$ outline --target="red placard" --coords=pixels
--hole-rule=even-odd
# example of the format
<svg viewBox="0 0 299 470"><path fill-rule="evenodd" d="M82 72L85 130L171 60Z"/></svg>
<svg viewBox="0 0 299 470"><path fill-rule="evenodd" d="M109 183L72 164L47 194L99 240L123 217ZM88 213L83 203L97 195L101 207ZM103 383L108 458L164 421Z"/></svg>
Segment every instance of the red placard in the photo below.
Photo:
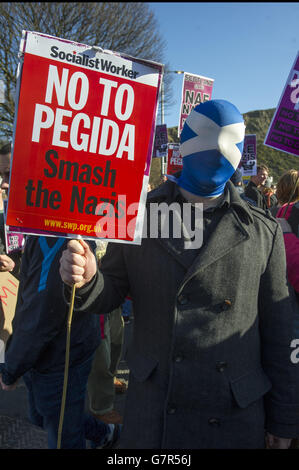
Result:
<svg viewBox="0 0 299 470"><path fill-rule="evenodd" d="M167 174L171 175L172 174L176 173L178 171L182 170L183 164L182 158L180 154L179 144L178 143L174 143L172 144L168 144L167 168Z"/></svg>
<svg viewBox="0 0 299 470"><path fill-rule="evenodd" d="M140 61L131 57L109 52L95 50L88 46L26 31L16 126L14 134L13 153L7 219L6 224L27 233L38 233L43 230L57 236L69 236L80 235L86 238L99 237L140 243L138 218L142 219L151 158L162 66L156 63Z"/></svg>

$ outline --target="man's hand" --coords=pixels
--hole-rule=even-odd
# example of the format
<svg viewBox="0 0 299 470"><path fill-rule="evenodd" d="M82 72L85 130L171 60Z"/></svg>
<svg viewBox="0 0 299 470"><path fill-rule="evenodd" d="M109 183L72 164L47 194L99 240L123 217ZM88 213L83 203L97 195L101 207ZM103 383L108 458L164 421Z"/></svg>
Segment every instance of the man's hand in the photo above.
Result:
<svg viewBox="0 0 299 470"><path fill-rule="evenodd" d="M266 445L267 449L287 449L290 447L291 441L292 439L278 437L273 435L269 433L267 433L266 438Z"/></svg>
<svg viewBox="0 0 299 470"><path fill-rule="evenodd" d="M2 390L7 391L11 391L16 389L18 381L17 380L14 384L8 385L4 384L2 380L2 374L0 374L0 382L2 389Z"/></svg>
<svg viewBox="0 0 299 470"><path fill-rule="evenodd" d="M4 272L5 271L11 271L14 269L15 265L14 261L8 256L5 254L1 254L0 257L0 271Z"/></svg>
<svg viewBox="0 0 299 470"><path fill-rule="evenodd" d="M75 283L78 288L83 286L91 280L97 271L97 263L95 257L88 244L82 240L72 240L67 244L67 249L63 251L60 261L60 274L63 282L71 286Z"/></svg>

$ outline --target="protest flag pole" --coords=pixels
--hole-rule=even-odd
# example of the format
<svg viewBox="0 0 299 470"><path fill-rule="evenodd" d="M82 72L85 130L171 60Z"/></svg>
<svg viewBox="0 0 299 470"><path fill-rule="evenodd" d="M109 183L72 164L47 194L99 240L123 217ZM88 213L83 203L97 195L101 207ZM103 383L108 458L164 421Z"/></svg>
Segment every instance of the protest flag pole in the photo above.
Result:
<svg viewBox="0 0 299 470"><path fill-rule="evenodd" d="M71 327L73 312L76 286L75 283L72 287L71 296L71 300L68 313L67 324L66 348L65 359L64 379L63 384L63 390L61 404L59 424L58 431L57 445L57 449L61 449L61 439L64 417L65 406L66 400L67 387L68 379L69 364L70 346L70 341Z"/></svg>
<svg viewBox="0 0 299 470"><path fill-rule="evenodd" d="M161 89L161 104L160 102L161 110L161 125L164 124L164 81L162 76ZM161 170L162 174L165 174L167 169L167 157L162 157L162 166ZM167 73L184 74L184 71L180 70L166 70L164 71L165 75Z"/></svg>
<svg viewBox="0 0 299 470"><path fill-rule="evenodd" d="M66 346L64 375L62 396L60 414L58 430L57 445L57 449L61 449L61 441L63 425L65 408L67 390L69 367L70 346L71 328L73 314L75 294L76 288L76 284L72 284L71 297L68 314L67 323ZM76 238L80 241L81 237L79 234Z"/></svg>

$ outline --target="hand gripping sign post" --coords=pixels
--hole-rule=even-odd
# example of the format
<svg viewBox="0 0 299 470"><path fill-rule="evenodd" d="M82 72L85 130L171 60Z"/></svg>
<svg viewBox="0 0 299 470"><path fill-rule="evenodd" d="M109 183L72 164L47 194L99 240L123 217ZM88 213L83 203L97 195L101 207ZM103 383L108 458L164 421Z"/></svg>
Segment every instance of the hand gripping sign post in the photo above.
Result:
<svg viewBox="0 0 299 470"><path fill-rule="evenodd" d="M177 172L178 171L182 170L183 166L183 162L182 158L180 154L180 144L178 143L169 143L168 145L167 166L167 175L171 175Z"/></svg>
<svg viewBox="0 0 299 470"><path fill-rule="evenodd" d="M158 98L163 70L162 64L130 57L126 55L34 32L24 31L20 47L16 104L9 197L6 223L11 231L25 233L50 235L59 237L92 239L101 238L135 244L141 244L143 220L156 122ZM60 448L68 372L70 336L75 286L73 286L67 326L67 337L64 384L62 398L57 447Z"/></svg>

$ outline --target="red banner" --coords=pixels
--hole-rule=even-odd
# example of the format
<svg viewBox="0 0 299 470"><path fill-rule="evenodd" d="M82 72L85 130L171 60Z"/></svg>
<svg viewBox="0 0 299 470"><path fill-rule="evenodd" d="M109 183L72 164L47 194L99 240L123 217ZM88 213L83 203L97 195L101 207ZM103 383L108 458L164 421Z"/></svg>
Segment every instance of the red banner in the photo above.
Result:
<svg viewBox="0 0 299 470"><path fill-rule="evenodd" d="M153 143L162 66L153 62L140 61L128 56L92 48L88 46L26 31L22 45L24 58L22 68L16 125L14 136L12 165L7 219L6 224L26 233L50 232L58 236L69 236L80 235L86 238L96 237L135 242L140 243L140 233L136 231L137 220L143 216Z"/></svg>
<svg viewBox="0 0 299 470"><path fill-rule="evenodd" d="M167 174L171 175L172 174L176 173L178 171L182 170L183 165L182 158L180 154L179 144L178 143L174 143L172 144L168 144L167 168Z"/></svg>

